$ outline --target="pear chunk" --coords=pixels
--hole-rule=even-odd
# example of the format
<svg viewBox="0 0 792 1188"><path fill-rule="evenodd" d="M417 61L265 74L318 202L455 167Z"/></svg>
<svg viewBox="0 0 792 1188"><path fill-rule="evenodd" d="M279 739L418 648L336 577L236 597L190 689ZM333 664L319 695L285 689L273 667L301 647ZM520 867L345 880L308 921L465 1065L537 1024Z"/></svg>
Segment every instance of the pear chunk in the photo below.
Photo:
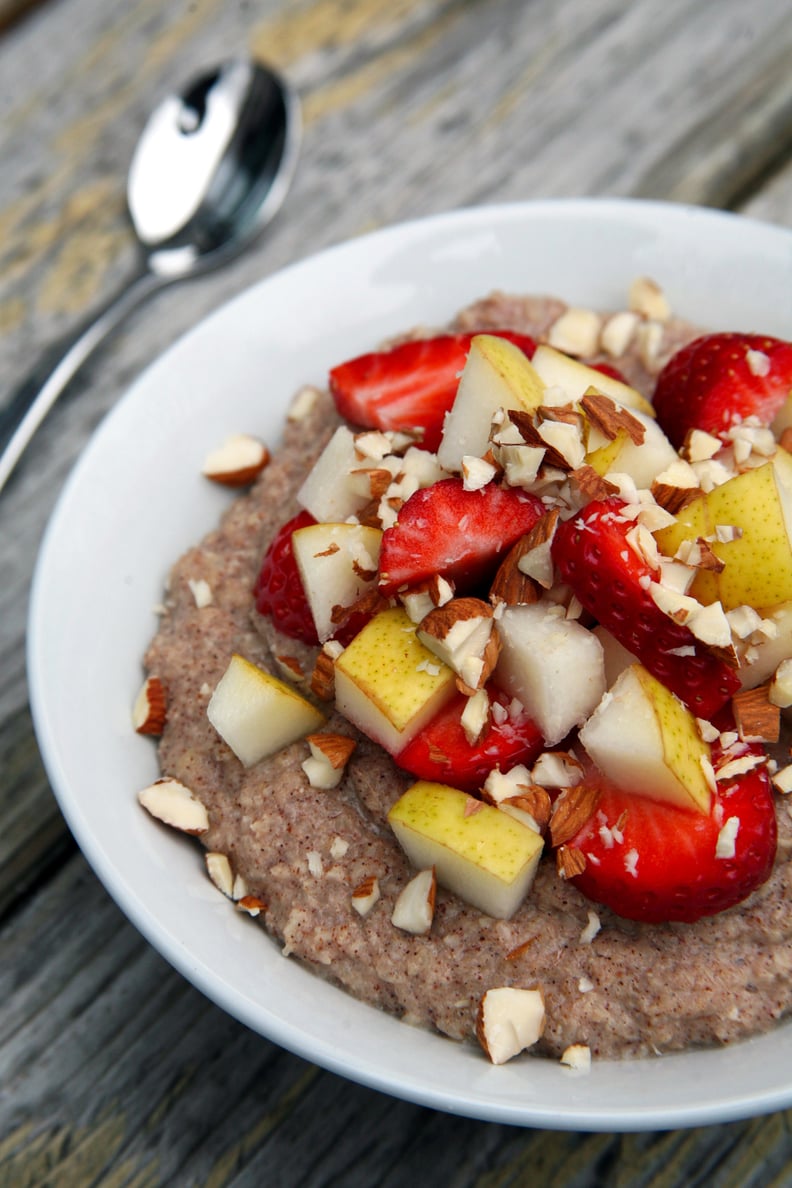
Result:
<svg viewBox="0 0 792 1188"><path fill-rule="evenodd" d="M792 600L792 496L781 480L773 463L766 463L732 478L686 505L676 516L676 523L655 533L658 548L667 556L673 557L687 543L703 538L724 567L720 570L699 568L689 592L700 601L709 604L719 600L727 612L744 604L759 610Z"/></svg>
<svg viewBox="0 0 792 1188"><path fill-rule="evenodd" d="M591 388L609 397L621 405L641 412L650 417L654 417L654 411L650 403L634 388L566 355L547 344L539 344L532 358L532 363L544 386L549 389L560 389L563 396L562 402L576 402Z"/></svg>
<svg viewBox="0 0 792 1188"><path fill-rule="evenodd" d="M455 673L422 644L417 635L417 629L401 607L380 611L357 635L335 661L335 692L337 709L354 724L391 754L398 754L455 693Z"/></svg>
<svg viewBox="0 0 792 1188"><path fill-rule="evenodd" d="M596 636L574 620L566 620L560 608L548 603L540 602L507 607L497 625L502 647L495 675L499 686L518 699L542 732L546 744L551 747L561 741L572 728L580 724L597 705L605 691L603 648Z"/></svg>
<svg viewBox="0 0 792 1188"><path fill-rule="evenodd" d="M207 708L207 716L214 727L246 768L324 725L324 715L291 687L258 667L238 654L234 654L216 687Z"/></svg>
<svg viewBox="0 0 792 1188"><path fill-rule="evenodd" d="M500 409L512 409L533 412L541 405L544 394L544 385L521 349L506 339L491 335L481 334L473 338L453 406L446 416L438 457L440 465L450 471L460 471L464 456L481 457L487 452L493 418Z"/></svg>
<svg viewBox="0 0 792 1188"><path fill-rule="evenodd" d="M596 765L615 784L624 790L706 814L711 810L711 791L706 771L711 769L710 747L700 736L695 718L675 695L638 663L623 671L580 732L580 740Z"/></svg>
<svg viewBox="0 0 792 1188"><path fill-rule="evenodd" d="M377 528L351 523L319 523L298 529L292 536L293 551L320 643L324 643L337 629L336 613L348 609L375 583L382 532Z"/></svg>
<svg viewBox="0 0 792 1188"><path fill-rule="evenodd" d="M399 842L413 865L419 869L435 868L438 883L475 907L496 918L509 918L517 910L532 884L543 848L542 836L526 825L494 807L475 800L465 793L449 786L428 781L419 781L406 791L389 812L388 820Z"/></svg>

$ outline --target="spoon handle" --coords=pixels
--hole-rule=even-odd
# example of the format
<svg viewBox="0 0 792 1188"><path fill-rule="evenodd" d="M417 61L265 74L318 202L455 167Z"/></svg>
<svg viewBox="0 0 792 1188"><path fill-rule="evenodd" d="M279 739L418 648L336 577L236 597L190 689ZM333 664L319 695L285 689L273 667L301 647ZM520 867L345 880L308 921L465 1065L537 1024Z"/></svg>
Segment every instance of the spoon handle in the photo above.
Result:
<svg viewBox="0 0 792 1188"><path fill-rule="evenodd" d="M85 361L118 326L131 311L154 292L168 283L168 279L145 268L118 294L112 298L68 347L42 384L40 367L18 387L0 412L0 492L23 453L46 416Z"/></svg>

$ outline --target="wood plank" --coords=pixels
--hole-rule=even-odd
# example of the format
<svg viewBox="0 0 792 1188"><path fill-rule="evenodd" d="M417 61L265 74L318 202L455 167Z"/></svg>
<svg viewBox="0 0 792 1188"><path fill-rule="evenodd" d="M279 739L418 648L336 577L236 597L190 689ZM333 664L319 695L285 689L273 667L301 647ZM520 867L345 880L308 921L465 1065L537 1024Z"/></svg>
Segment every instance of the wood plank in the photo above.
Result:
<svg viewBox="0 0 792 1188"><path fill-rule="evenodd" d="M792 227L792 86L786 67L792 48L790 0L706 0L632 0L505 0L477 5L458 0L295 0L252 0L247 6L196 0L177 19L157 0L58 0L16 24L0 41L0 76L13 103L4 117L3 168L0 172L0 368L9 387L26 375L39 354L112 293L132 268L135 247L124 215L123 180L138 128L167 82L246 44L289 71L303 97L307 125L301 163L289 205L259 244L228 270L163 294L137 314L82 377L36 441L31 460L0 499L0 906L5 912L0 969L0 1176L12 1184L161 1184L408 1185L425 1180L490 1188L524 1182L669 1186L693 1181L724 1186L788 1181L790 1115L666 1135L567 1135L471 1122L387 1098L324 1073L242 1028L181 979L126 922L71 845L38 758L28 711L23 649L28 592L38 542L62 480L99 419L147 362L208 310L262 276L325 246L384 223L465 204L574 194L632 194L724 205Z"/></svg>
<svg viewBox="0 0 792 1188"><path fill-rule="evenodd" d="M701 1183L737 1188L760 1150L765 1180L782 1171L790 1150L784 1116L686 1131L623 1136L532 1131L458 1118L387 1097L320 1071L250 1032L207 1001L159 958L104 894L81 857L73 857L37 898L22 906L6 930L0 992L5 1005L0 1025L0 1163L6 1183L82 1188L88 1184L186 1184L250 1186L268 1183L274 1168L284 1188L338 1183L389 1188L421 1182L430 1167L433 1182L493 1186L529 1182L590 1186L611 1183L675 1188L686 1169L701 1168Z"/></svg>

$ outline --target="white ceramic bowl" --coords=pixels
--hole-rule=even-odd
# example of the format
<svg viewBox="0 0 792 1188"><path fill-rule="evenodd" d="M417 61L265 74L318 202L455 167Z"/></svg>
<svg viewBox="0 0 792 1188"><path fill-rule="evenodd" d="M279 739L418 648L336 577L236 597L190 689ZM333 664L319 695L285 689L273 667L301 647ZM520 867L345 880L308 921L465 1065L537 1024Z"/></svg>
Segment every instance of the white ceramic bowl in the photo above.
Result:
<svg viewBox="0 0 792 1188"><path fill-rule="evenodd" d="M231 910L207 881L198 849L154 824L137 804L135 792L157 774L154 746L130 729L130 704L141 679L141 655L158 622L154 613L170 563L212 526L229 498L199 476L203 456L231 431L258 431L274 445L288 399L302 383L322 383L329 366L415 324L442 324L466 303L493 290L557 294L574 303L620 308L632 277L648 273L663 286L676 313L713 328L792 334L792 232L709 211L628 201L568 200L470 209L386 229L324 252L263 281L201 323L144 373L100 427L67 483L43 542L34 582L29 629L29 675L36 730L52 785L70 827L96 873L133 923L178 970L230 1014L289 1050L356 1081L426 1105L483 1119L550 1128L625 1130L700 1125L792 1105L792 1022L759 1039L728 1048L624 1063L596 1063L587 1077L575 1077L552 1061L524 1058L495 1069L475 1050L411 1028L352 999L288 961L262 931Z"/></svg>

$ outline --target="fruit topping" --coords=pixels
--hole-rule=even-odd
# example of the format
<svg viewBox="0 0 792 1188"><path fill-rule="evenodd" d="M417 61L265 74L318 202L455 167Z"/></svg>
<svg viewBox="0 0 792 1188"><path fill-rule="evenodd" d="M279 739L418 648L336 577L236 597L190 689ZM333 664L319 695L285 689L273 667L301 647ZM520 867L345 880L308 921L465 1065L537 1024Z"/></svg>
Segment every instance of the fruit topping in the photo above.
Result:
<svg viewBox="0 0 792 1188"><path fill-rule="evenodd" d="M723 439L740 422L750 417L763 425L770 425L792 393L792 344L769 336L735 333L714 333L700 337L678 351L665 366L658 377L653 402L658 420L674 445L680 448L691 430L699 429Z"/></svg>
<svg viewBox="0 0 792 1188"><path fill-rule="evenodd" d="M576 516L558 525L551 550L561 579L569 585L586 610L699 717L711 718L740 687L738 674L694 634L693 630L662 610L652 592L655 586L661 587L659 565L654 567L631 545L629 537L634 525L623 500L617 497L591 502Z"/></svg>
<svg viewBox="0 0 792 1188"><path fill-rule="evenodd" d="M453 583L459 593L475 592L493 576L500 560L517 540L531 529L544 513L544 506L538 497L520 490L491 483L479 491L466 491L460 478L449 478L414 493L401 508L396 524L384 532L381 545L379 588L384 595L394 594L401 586L410 587L439 574Z"/></svg>
<svg viewBox="0 0 792 1188"><path fill-rule="evenodd" d="M340 414L355 426L388 430L417 431L425 448L435 451L439 443L445 415L454 402L460 373L464 367L473 335L468 334L447 334L425 339L409 340L389 349L367 353L334 367L330 372L330 390ZM508 331L492 331L496 335L501 334L513 342L528 355L534 351L535 342L527 336Z"/></svg>
<svg viewBox="0 0 792 1188"><path fill-rule="evenodd" d="M776 847L776 819L772 793L761 748L740 745L741 758L760 759L763 763L731 779L723 779L727 756L717 743L712 750L717 781L708 813L698 812L649 798L632 790L618 789L603 776L592 772L589 778L599 793L596 811L568 843L585 857L585 870L572 880L592 900L629 919L655 923L673 921L691 922L726 909L742 901L770 875Z"/></svg>
<svg viewBox="0 0 792 1188"><path fill-rule="evenodd" d="M488 686L487 724L481 735L472 742L468 740L462 718L471 699L457 692L395 757L399 766L421 779L447 784L471 793L479 793L493 767L506 771L517 764L531 763L539 754L543 746L542 734L521 705L500 689Z"/></svg>
<svg viewBox="0 0 792 1188"><path fill-rule="evenodd" d="M313 516L306 511L301 511L282 526L273 539L265 554L254 588L255 605L260 614L270 616L275 626L285 634L309 644L319 643L313 617L302 583L293 549L292 536L295 531L315 523Z"/></svg>

